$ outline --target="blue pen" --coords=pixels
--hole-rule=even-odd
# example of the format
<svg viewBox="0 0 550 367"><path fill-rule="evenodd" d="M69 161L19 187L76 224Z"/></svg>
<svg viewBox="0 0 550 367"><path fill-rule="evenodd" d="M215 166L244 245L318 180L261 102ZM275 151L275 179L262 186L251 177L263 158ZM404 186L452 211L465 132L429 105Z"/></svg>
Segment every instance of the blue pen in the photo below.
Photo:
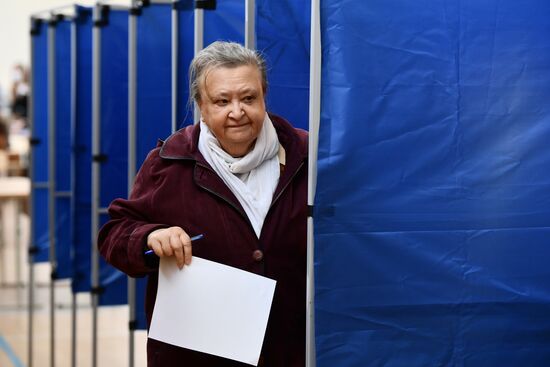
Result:
<svg viewBox="0 0 550 367"><path fill-rule="evenodd" d="M200 234L195 236L194 236L190 238L191 242L202 239L204 236L204 234ZM145 255L153 254L155 252L151 249L144 252Z"/></svg>

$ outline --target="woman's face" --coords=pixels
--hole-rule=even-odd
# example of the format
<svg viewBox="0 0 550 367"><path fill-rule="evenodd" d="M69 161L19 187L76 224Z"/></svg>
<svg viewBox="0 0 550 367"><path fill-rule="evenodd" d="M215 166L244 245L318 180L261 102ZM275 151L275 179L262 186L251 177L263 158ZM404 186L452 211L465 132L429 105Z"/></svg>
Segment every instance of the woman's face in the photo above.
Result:
<svg viewBox="0 0 550 367"><path fill-rule="evenodd" d="M224 150L231 155L235 157L243 156L250 151L261 130L266 112L260 72L257 67L250 65L245 65L232 68L220 67L207 71L200 89L200 99L199 106L203 120L215 136Z"/></svg>

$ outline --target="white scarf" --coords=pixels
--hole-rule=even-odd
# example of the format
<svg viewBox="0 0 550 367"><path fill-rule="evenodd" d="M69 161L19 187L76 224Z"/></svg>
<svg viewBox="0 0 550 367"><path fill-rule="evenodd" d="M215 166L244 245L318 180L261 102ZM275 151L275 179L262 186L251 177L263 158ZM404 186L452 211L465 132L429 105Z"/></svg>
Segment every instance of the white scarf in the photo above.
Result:
<svg viewBox="0 0 550 367"><path fill-rule="evenodd" d="M271 120L266 113L262 128L257 138L253 149L243 157L235 158L223 150L216 138L201 118L198 148L200 152L237 198L244 209L259 239L261 230L272 200L273 194L278 183L280 172L278 153L279 149L279 143L276 131Z"/></svg>

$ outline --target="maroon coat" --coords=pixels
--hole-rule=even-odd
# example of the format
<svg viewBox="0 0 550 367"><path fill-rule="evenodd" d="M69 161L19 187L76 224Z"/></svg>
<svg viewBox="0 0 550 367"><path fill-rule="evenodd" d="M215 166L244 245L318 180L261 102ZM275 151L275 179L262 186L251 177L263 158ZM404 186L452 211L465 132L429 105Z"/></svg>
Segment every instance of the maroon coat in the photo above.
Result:
<svg viewBox="0 0 550 367"><path fill-rule="evenodd" d="M111 203L109 210L112 219L99 232L98 244L100 252L110 264L133 277L148 276L146 311L149 324L152 315L158 283L158 259L153 256L144 256L147 234L161 227L180 226L191 236L203 233L206 237L193 245L193 255L266 276L277 281L276 288L259 365L267 367L300 367L305 365L306 224L307 208L307 133L293 127L282 118L271 115L279 140L286 152L286 164L279 181L259 239L239 202L198 151L199 125L189 126L170 136L163 145L150 153L139 171L129 200L118 199ZM148 339L148 366L170 367L247 366L239 363Z"/></svg>

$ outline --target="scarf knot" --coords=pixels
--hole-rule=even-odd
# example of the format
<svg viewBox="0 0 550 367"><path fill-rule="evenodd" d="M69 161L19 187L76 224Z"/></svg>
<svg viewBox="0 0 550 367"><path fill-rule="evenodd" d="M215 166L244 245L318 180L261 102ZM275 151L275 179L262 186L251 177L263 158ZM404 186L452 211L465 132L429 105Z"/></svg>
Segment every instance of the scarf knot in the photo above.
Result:
<svg viewBox="0 0 550 367"><path fill-rule="evenodd" d="M274 192L279 180L280 172L278 155L279 143L276 131L271 120L266 113L262 127L252 150L242 157L235 158L224 151L216 138L203 120L200 121L200 130L198 149L207 161L236 197L246 213L259 239L263 224L271 203Z"/></svg>

